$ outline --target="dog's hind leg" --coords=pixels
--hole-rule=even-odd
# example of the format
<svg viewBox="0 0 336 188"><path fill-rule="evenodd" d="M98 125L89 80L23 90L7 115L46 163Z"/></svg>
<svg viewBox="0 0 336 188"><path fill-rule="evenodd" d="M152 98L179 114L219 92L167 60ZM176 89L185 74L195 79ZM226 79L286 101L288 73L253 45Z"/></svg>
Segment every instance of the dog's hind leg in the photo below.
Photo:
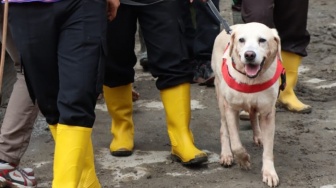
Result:
<svg viewBox="0 0 336 188"><path fill-rule="evenodd" d="M267 184L268 186L273 187L277 186L279 183L279 179L274 166L274 162L273 149L274 145L275 123L275 108L272 108L272 112L268 114L266 114L260 115L260 125L263 143L263 149L264 147L263 156L263 165L262 170L263 178L263 182Z"/></svg>

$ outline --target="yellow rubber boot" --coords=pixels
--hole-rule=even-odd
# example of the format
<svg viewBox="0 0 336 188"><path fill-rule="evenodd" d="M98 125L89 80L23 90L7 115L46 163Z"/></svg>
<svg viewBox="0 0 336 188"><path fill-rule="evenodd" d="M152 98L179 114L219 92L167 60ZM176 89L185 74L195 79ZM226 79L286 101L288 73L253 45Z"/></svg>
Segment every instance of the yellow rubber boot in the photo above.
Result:
<svg viewBox="0 0 336 188"><path fill-rule="evenodd" d="M89 144L87 148L87 153L85 156L85 162L80 180L78 187L79 188L100 188L101 186L95 172L94 159L94 155L91 137L90 138ZM55 141L56 141L57 127L56 125L49 125L50 131Z"/></svg>
<svg viewBox="0 0 336 188"><path fill-rule="evenodd" d="M172 147L171 151L173 159L178 161L185 165L200 164L207 161L208 157L207 157L206 153L201 151L195 147L192 133L189 127L191 111L190 106L190 83L186 83L171 88L165 89L160 91L162 101L165 109L166 116L167 128L171 143Z"/></svg>
<svg viewBox="0 0 336 188"><path fill-rule="evenodd" d="M53 168L54 174L52 185L53 188L78 188L79 183L81 178L85 163L85 156L88 154L87 151L91 136L92 128L81 127L77 126L71 126L62 124L58 124L56 130L55 143L54 164Z"/></svg>
<svg viewBox="0 0 336 188"><path fill-rule="evenodd" d="M101 188L101 186L98 179L96 175L94 163L94 155L92 143L91 137L88 145L87 148L87 153L85 156L84 166L80 180L78 187L79 188Z"/></svg>
<svg viewBox="0 0 336 188"><path fill-rule="evenodd" d="M288 110L292 112L301 113L310 113L312 109L312 107L301 102L297 97L294 91L294 89L297 83L298 77L298 70L301 63L302 57L296 54L288 52L282 51L281 54L282 55L283 65L286 71L286 85L285 90L280 92L279 98L278 100L279 104Z"/></svg>
<svg viewBox="0 0 336 188"><path fill-rule="evenodd" d="M113 156L128 156L132 154L134 145L134 125L132 116L133 112L132 91L132 84L116 87L111 88L111 87L104 86L103 91L104 89L104 96L108 111L112 118L111 130L112 136L113 134L113 139L110 145L110 151Z"/></svg>

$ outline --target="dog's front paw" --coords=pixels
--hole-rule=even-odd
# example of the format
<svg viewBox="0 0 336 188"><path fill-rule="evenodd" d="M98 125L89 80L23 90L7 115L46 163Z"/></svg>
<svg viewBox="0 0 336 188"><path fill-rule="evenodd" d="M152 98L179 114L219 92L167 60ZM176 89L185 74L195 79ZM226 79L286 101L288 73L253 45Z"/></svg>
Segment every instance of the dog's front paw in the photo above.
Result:
<svg viewBox="0 0 336 188"><path fill-rule="evenodd" d="M277 174L274 168L272 169L264 169L262 170L263 178L263 182L267 184L270 187L276 187L279 183L279 179Z"/></svg>
<svg viewBox="0 0 336 188"><path fill-rule="evenodd" d="M255 144L259 147L261 147L263 145L262 140L263 139L259 136L254 136L253 139Z"/></svg>
<svg viewBox="0 0 336 188"><path fill-rule="evenodd" d="M233 155L231 154L223 154L222 152L220 159L220 164L225 167L231 167L233 164Z"/></svg>
<svg viewBox="0 0 336 188"><path fill-rule="evenodd" d="M235 159L237 163L242 169L249 170L251 167L250 159L250 155L247 152L245 148L242 148L233 152L234 153Z"/></svg>

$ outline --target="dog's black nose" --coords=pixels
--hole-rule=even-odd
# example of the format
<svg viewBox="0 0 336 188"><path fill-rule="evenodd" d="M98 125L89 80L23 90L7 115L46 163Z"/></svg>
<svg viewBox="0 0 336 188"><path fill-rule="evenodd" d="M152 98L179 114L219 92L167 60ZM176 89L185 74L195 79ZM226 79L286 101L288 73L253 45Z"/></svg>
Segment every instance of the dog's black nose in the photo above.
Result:
<svg viewBox="0 0 336 188"><path fill-rule="evenodd" d="M245 59L250 61L255 59L256 55L257 54L253 51L246 51L244 55Z"/></svg>

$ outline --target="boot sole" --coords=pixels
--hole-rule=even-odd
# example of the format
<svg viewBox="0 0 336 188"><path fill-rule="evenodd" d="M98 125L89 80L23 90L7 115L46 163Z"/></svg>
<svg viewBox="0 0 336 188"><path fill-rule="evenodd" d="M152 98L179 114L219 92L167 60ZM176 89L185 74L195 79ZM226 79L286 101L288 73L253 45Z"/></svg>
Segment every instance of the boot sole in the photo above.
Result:
<svg viewBox="0 0 336 188"><path fill-rule="evenodd" d="M201 157L197 157L187 162L183 162L179 157L173 154L171 154L171 156L172 160L180 163L183 165L199 165L208 161L208 157L206 156Z"/></svg>
<svg viewBox="0 0 336 188"><path fill-rule="evenodd" d="M133 154L133 151L125 150L120 150L116 151L110 151L110 152L112 156L121 157L125 157L129 156Z"/></svg>
<svg viewBox="0 0 336 188"><path fill-rule="evenodd" d="M289 106L278 101L276 104L276 107L282 108L287 110L288 111L295 113L302 114L308 114L312 112L312 108L311 106L307 106L307 107L301 110L294 110L290 108L289 107Z"/></svg>

